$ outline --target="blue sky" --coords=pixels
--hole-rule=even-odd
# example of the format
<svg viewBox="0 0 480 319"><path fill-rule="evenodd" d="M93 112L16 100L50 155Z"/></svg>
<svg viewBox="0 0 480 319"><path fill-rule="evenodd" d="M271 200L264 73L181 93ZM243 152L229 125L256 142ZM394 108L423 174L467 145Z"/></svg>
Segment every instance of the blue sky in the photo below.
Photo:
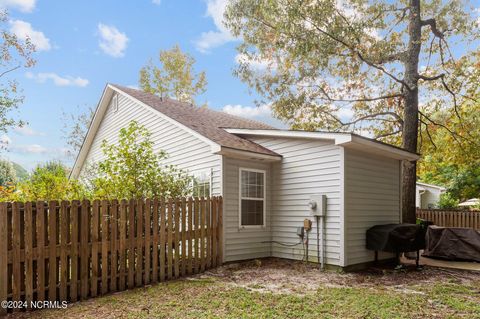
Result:
<svg viewBox="0 0 480 319"><path fill-rule="evenodd" d="M64 148L62 112L72 113L85 111L89 106L95 106L106 83L110 82L130 86L137 85L139 69L151 58L156 58L160 49L168 49L177 44L197 60L196 70L206 70L208 81L207 92L197 100L201 103L207 102L210 107L276 123L269 116L268 108L254 108L255 97L249 94L247 86L232 75L236 56L235 46L239 43L222 27L221 20L225 0L200 0L178 1L171 0L85 1L7 0L0 0L0 7L8 9L10 21L4 26L21 38L28 34L38 49L34 56L37 61L35 67L18 71L15 76L23 90L24 102L12 115L28 122L27 126L10 130L2 139L9 141L8 150L1 155L30 169L39 163L52 159L59 159L71 164L71 159L66 158Z"/></svg>

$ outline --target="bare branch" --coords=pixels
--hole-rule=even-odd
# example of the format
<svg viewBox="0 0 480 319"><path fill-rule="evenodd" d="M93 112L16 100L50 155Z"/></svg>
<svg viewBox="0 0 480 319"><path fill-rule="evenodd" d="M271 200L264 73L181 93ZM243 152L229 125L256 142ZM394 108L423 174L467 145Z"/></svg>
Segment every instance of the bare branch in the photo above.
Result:
<svg viewBox="0 0 480 319"><path fill-rule="evenodd" d="M400 133L403 131L400 129L398 130L396 130L392 132L380 134L375 136L374 139L377 140L381 138L383 138L395 135Z"/></svg>
<svg viewBox="0 0 480 319"><path fill-rule="evenodd" d="M438 75L432 76L428 76L419 74L418 77L420 79L427 81L434 81L445 77L445 74L443 73Z"/></svg>
<svg viewBox="0 0 480 319"><path fill-rule="evenodd" d="M432 33L437 37L441 39L445 38L444 37L444 32L441 31L437 28L436 19L432 18L431 19L423 20L421 21L421 25L424 26L430 26Z"/></svg>
<svg viewBox="0 0 480 319"><path fill-rule="evenodd" d="M0 72L0 77L2 77L6 74L14 71L20 68L22 66L18 65L17 66L7 70L1 73Z"/></svg>

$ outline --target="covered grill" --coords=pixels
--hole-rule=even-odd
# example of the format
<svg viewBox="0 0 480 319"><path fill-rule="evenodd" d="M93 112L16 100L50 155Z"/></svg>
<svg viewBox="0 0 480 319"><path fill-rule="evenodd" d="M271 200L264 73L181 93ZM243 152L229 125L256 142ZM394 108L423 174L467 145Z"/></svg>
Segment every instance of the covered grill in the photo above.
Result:
<svg viewBox="0 0 480 319"><path fill-rule="evenodd" d="M423 224L404 224L394 224L376 225L367 230L366 236L367 240L367 249L375 251L375 260L378 261L378 251L396 253L398 258L400 253L417 251L417 257L416 262L418 267L419 255L419 250L424 249L425 247L425 237L427 225Z"/></svg>

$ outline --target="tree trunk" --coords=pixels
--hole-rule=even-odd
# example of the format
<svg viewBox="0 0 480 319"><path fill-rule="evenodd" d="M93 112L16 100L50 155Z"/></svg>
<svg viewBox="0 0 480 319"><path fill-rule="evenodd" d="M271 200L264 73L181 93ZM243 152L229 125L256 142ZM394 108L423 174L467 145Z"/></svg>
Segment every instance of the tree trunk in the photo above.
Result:
<svg viewBox="0 0 480 319"><path fill-rule="evenodd" d="M413 152L417 152L418 130L418 72L419 56L421 48L421 30L422 28L420 10L420 0L410 0L409 23L408 32L409 36L408 51L407 57L404 62L405 72L404 81L406 85L404 89L405 95L404 121L402 147L408 151ZM416 190L416 162L404 161L403 165L402 192L402 222L414 223L416 218L415 206Z"/></svg>

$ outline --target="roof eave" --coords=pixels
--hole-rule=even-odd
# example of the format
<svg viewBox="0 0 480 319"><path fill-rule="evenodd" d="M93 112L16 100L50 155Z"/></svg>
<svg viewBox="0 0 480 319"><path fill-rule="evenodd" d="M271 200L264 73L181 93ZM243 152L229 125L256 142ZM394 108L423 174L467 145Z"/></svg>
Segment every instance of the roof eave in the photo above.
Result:
<svg viewBox="0 0 480 319"><path fill-rule="evenodd" d="M273 155L261 153L254 152L243 150L223 146L213 154L223 155L229 157L244 159L258 160L268 162L274 162L283 160L281 155Z"/></svg>

